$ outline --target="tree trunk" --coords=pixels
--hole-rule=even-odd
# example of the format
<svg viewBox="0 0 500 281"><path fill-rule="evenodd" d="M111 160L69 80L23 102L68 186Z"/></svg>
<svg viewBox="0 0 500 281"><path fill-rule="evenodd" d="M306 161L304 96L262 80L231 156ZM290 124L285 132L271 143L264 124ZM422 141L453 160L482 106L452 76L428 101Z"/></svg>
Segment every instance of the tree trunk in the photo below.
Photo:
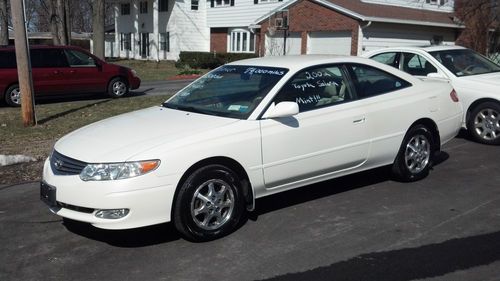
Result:
<svg viewBox="0 0 500 281"><path fill-rule="evenodd" d="M70 42L70 35L69 12L69 5L68 0L49 0L50 20L50 29L53 36L53 41L54 45L68 45Z"/></svg>
<svg viewBox="0 0 500 281"><path fill-rule="evenodd" d="M9 41L8 21L7 0L0 0L0 45L8 45Z"/></svg>
<svg viewBox="0 0 500 281"><path fill-rule="evenodd" d="M92 9L93 7L92 19L93 37L92 35L93 45L93 54L102 59L104 59L105 55L104 49L106 44L104 43L105 37L104 31L105 11L105 0L93 0Z"/></svg>

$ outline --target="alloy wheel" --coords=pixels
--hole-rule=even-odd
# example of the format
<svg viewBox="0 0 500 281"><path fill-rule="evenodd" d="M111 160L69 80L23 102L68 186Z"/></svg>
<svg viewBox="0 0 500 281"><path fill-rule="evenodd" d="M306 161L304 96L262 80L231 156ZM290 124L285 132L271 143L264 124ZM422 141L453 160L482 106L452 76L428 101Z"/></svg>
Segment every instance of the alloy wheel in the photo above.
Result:
<svg viewBox="0 0 500 281"><path fill-rule="evenodd" d="M405 154L405 162L408 169L411 173L415 174L420 172L425 169L429 162L431 149L430 143L427 138L423 135L414 135L406 145Z"/></svg>

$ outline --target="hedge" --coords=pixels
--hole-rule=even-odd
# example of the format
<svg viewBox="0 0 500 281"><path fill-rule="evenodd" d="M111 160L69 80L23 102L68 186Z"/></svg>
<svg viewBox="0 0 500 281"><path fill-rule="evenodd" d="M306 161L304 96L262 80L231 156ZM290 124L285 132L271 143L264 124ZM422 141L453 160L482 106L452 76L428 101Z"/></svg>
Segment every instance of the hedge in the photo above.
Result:
<svg viewBox="0 0 500 281"><path fill-rule="evenodd" d="M177 68L182 68L188 66L195 69L213 69L217 67L226 63L243 59L254 58L258 56L254 54L240 53L222 53L200 52L181 52L178 60L175 64Z"/></svg>

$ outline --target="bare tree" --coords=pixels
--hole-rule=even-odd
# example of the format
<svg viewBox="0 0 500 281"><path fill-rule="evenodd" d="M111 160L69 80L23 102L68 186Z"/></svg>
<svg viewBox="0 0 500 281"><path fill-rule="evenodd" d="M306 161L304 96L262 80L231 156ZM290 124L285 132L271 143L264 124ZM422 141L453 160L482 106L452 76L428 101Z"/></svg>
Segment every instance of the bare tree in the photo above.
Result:
<svg viewBox="0 0 500 281"><path fill-rule="evenodd" d="M104 59L105 55L104 48L105 50L105 42L104 44L105 36L104 32L105 10L105 0L92 0L92 9L93 13L92 13L93 45L93 54L102 59Z"/></svg>
<svg viewBox="0 0 500 281"><path fill-rule="evenodd" d="M53 35L53 41L54 45L66 45L70 44L71 34L71 29L69 19L70 19L69 10L69 4L68 0L48 0L49 15L50 21L50 30Z"/></svg>
<svg viewBox="0 0 500 281"><path fill-rule="evenodd" d="M9 41L8 20L8 15L9 15L8 11L7 0L0 0L0 45L8 45Z"/></svg>

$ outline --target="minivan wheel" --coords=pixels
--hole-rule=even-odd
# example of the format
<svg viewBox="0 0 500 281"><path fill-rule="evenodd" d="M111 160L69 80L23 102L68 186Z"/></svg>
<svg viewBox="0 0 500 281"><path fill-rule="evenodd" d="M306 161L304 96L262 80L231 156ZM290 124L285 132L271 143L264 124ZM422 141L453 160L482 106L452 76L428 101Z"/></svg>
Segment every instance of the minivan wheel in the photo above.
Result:
<svg viewBox="0 0 500 281"><path fill-rule="evenodd" d="M128 93L128 84L123 78L117 77L111 80L108 86L108 95L113 98L116 98L121 97Z"/></svg>
<svg viewBox="0 0 500 281"><path fill-rule="evenodd" d="M5 100L8 105L17 107L21 106L21 94L20 90L19 85L15 84L15 85L10 86L5 93Z"/></svg>
<svg viewBox="0 0 500 281"><path fill-rule="evenodd" d="M407 182L416 181L426 177L428 174L433 162L433 153L434 141L431 132L424 125L418 125L411 128L407 133L403 141L397 156L392 167L392 171L398 180Z"/></svg>
<svg viewBox="0 0 500 281"><path fill-rule="evenodd" d="M200 168L191 174L184 182L180 188L174 203L173 216L173 221L176 228L186 239L197 242L213 240L219 238L228 234L235 230L239 225L245 212L245 203L240 181L236 173L224 166L213 164Z"/></svg>
<svg viewBox="0 0 500 281"><path fill-rule="evenodd" d="M493 102L484 102L475 107L472 111L467 121L467 127L468 131L473 139L478 142L485 144L496 145L500 144L500 104Z"/></svg>

